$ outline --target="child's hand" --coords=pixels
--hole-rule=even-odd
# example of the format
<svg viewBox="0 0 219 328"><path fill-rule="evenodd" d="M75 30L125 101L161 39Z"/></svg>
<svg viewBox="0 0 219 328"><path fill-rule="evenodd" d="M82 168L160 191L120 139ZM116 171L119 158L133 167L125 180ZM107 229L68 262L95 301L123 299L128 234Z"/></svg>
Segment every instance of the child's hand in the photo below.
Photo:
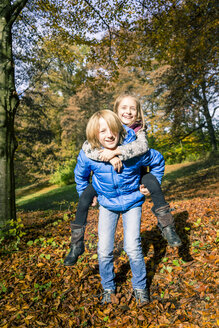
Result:
<svg viewBox="0 0 219 328"><path fill-rule="evenodd" d="M111 159L110 161L111 165L115 168L113 169L119 172L117 173L120 173L120 171L123 165L121 160L117 157L115 157Z"/></svg>
<svg viewBox="0 0 219 328"><path fill-rule="evenodd" d="M101 161L109 162L112 158L113 158L118 154L113 150L105 149L101 149L99 152L99 157Z"/></svg>
<svg viewBox="0 0 219 328"><path fill-rule="evenodd" d="M97 196L94 196L91 206L93 206L93 207L97 205Z"/></svg>
<svg viewBox="0 0 219 328"><path fill-rule="evenodd" d="M141 185L140 185L139 189L142 194L145 195L145 196L150 194L149 190L146 188L145 187L143 184Z"/></svg>

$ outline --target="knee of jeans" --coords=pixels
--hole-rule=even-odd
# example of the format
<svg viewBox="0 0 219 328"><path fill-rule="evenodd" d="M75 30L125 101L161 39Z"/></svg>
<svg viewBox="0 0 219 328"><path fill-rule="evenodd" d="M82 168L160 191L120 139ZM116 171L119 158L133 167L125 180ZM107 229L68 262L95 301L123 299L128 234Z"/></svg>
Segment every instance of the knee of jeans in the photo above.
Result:
<svg viewBox="0 0 219 328"><path fill-rule="evenodd" d="M129 258L136 259L142 256L142 252L141 243L139 242L137 243L128 245L124 245L124 249L127 254Z"/></svg>
<svg viewBox="0 0 219 328"><path fill-rule="evenodd" d="M98 258L102 260L112 258L113 256L113 251L110 247L110 249L106 247L100 247L100 245L98 245L98 251L97 249L98 257Z"/></svg>

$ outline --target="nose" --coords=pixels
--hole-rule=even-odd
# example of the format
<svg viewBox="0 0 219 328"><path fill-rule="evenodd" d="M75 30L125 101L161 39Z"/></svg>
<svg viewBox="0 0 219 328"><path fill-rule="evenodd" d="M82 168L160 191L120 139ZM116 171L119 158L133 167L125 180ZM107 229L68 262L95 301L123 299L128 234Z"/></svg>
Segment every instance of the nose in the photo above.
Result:
<svg viewBox="0 0 219 328"><path fill-rule="evenodd" d="M110 129L107 129L107 135L106 133L107 137L108 138L112 138L113 136L113 135Z"/></svg>

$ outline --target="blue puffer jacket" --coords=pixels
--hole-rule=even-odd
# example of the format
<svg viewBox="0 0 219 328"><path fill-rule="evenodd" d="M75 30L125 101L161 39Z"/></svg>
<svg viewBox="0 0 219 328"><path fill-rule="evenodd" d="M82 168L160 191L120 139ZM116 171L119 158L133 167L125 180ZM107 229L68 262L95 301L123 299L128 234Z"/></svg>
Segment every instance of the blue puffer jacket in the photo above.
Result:
<svg viewBox="0 0 219 328"><path fill-rule="evenodd" d="M92 171L93 173L92 180L92 184L98 195L98 203L109 210L118 211L125 211L141 205L144 201L145 197L140 193L139 188L141 173L141 166L149 166L150 172L157 178L160 184L164 172L165 164L163 156L157 151L151 148L148 152L143 155L134 158L123 162L123 167L120 173L114 170L113 166L109 163L95 161L88 158L82 149L80 152L77 160L77 164L74 172L77 191L80 195L89 183L89 178ZM127 127L127 134L123 144L128 143L135 140L135 132Z"/></svg>

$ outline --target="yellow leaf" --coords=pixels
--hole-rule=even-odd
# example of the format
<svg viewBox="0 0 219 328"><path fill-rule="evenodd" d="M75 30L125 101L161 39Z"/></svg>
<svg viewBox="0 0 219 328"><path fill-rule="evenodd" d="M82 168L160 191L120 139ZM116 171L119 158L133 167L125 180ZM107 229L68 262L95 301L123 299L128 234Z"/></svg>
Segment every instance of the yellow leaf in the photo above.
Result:
<svg viewBox="0 0 219 328"><path fill-rule="evenodd" d="M73 327L73 323L74 325L73 321L70 320L68 321L69 327Z"/></svg>
<svg viewBox="0 0 219 328"><path fill-rule="evenodd" d="M37 264L37 267L41 267L44 266L44 263L41 262Z"/></svg>
<svg viewBox="0 0 219 328"><path fill-rule="evenodd" d="M12 312L13 311L17 311L17 308L7 305L6 304L6 308L7 310Z"/></svg>
<svg viewBox="0 0 219 328"><path fill-rule="evenodd" d="M29 309L29 307L30 306L26 305L22 307L22 310L27 309Z"/></svg>
<svg viewBox="0 0 219 328"><path fill-rule="evenodd" d="M44 322L36 321L37 324L41 326L46 326L46 324L42 323Z"/></svg>
<svg viewBox="0 0 219 328"><path fill-rule="evenodd" d="M28 275L26 275L25 278L26 279L29 281L32 281L32 278Z"/></svg>
<svg viewBox="0 0 219 328"><path fill-rule="evenodd" d="M68 317L68 315L63 314L59 313L57 314L58 316L59 317L63 319L67 319Z"/></svg>

